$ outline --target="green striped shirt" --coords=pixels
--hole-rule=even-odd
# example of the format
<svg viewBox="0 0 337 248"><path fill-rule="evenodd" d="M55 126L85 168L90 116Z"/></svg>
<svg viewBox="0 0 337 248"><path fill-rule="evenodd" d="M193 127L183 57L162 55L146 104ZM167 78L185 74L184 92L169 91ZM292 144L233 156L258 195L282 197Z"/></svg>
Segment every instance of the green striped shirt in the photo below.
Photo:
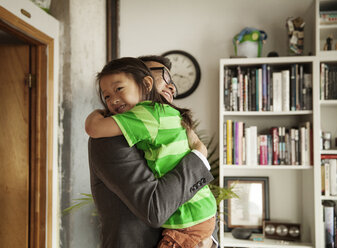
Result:
<svg viewBox="0 0 337 248"><path fill-rule="evenodd" d="M143 149L148 165L157 178L161 177L171 170L179 163L182 158L190 152L186 131L181 124L180 112L166 104L162 105L156 102L153 106L150 101L145 101L138 104L128 112L111 116L117 123L126 139L130 147L136 145L138 149ZM169 228L184 228L192 226L202 222L214 216L216 211L216 204L215 199L208 186L205 186L189 201L180 206L176 211L166 222L162 227Z"/></svg>

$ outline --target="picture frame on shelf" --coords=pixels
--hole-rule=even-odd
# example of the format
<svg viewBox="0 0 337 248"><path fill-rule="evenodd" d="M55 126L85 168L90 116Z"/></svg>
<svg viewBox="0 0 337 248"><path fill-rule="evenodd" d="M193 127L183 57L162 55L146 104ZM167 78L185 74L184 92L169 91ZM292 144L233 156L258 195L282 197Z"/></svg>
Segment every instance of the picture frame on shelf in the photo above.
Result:
<svg viewBox="0 0 337 248"><path fill-rule="evenodd" d="M233 176L229 177L224 177L224 187L230 187L234 186L233 191L237 194L239 198L225 200L225 210L227 214L225 216L225 232L229 232L238 227L251 229L255 233L262 233L263 225L263 220L269 220L269 177L240 177Z"/></svg>

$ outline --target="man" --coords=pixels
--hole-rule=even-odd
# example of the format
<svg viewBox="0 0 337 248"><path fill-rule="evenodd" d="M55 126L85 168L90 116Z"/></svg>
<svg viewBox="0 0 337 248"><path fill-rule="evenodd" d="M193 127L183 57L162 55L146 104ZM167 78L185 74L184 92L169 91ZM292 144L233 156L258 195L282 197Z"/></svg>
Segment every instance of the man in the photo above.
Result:
<svg viewBox="0 0 337 248"><path fill-rule="evenodd" d="M208 163L198 151L194 151L184 157L177 167L160 179L156 179L148 167L142 152L133 147L129 147L123 135L109 138L89 139L89 158L92 192L102 225L103 248L119 247L124 248L147 248L156 247L161 237L161 226L180 205L192 198L197 191L214 179L207 169ZM150 56L142 58L154 59L146 62L153 72L158 90L170 103L176 91L174 85L167 78L166 70L170 68L170 63L164 68L165 59L161 64L162 57Z"/></svg>

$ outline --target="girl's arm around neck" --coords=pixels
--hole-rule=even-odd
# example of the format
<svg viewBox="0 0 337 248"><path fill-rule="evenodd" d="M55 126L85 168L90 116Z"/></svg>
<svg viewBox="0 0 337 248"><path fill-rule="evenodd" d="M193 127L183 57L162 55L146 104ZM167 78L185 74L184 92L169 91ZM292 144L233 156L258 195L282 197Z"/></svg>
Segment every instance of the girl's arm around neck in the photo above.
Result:
<svg viewBox="0 0 337 248"><path fill-rule="evenodd" d="M95 138L109 137L122 135L122 133L119 127L113 118L109 117L105 118L103 115L103 111L101 110L95 110L86 118L85 125L85 130L90 137Z"/></svg>

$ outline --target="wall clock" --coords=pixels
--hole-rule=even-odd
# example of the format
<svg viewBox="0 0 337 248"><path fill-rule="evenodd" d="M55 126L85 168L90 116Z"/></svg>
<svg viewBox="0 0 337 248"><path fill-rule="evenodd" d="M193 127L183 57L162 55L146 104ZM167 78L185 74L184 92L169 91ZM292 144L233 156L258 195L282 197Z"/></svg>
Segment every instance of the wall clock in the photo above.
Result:
<svg viewBox="0 0 337 248"><path fill-rule="evenodd" d="M179 99L184 98L192 94L198 86L200 81L201 75L200 67L196 59L190 54L184 51L178 50L174 50L166 52L161 56L169 58L172 63L172 67L170 71L171 73L172 79L175 84L177 88L178 93L175 99Z"/></svg>

